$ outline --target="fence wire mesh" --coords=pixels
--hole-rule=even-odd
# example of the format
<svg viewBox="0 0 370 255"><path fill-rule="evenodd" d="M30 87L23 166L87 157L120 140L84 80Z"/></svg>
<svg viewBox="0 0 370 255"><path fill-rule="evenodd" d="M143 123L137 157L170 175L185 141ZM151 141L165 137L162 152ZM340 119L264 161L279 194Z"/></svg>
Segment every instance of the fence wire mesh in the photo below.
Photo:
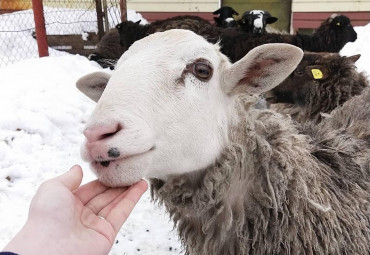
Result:
<svg viewBox="0 0 370 255"><path fill-rule="evenodd" d="M79 36L81 41L88 40L89 35L98 33L97 19L96 0L43 0L46 32L48 37L49 51L49 56L58 56L68 54L63 50L67 50L75 43L68 40L75 40ZM34 16L32 8L32 0L0 0L0 67L25 59L38 57L38 51L35 30ZM101 0L102 11L104 14L103 22L105 32L121 22L120 15L119 0ZM94 44L89 46L94 49ZM97 38L94 42L96 44Z"/></svg>

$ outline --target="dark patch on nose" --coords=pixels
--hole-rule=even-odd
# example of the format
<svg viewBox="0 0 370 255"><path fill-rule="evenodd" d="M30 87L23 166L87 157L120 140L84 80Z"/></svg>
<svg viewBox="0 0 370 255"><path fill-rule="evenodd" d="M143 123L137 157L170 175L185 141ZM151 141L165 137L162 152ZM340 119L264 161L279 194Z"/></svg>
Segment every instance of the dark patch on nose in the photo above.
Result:
<svg viewBox="0 0 370 255"><path fill-rule="evenodd" d="M112 158L116 158L120 156L120 153L118 149L116 148L110 148L108 151L108 156Z"/></svg>
<svg viewBox="0 0 370 255"><path fill-rule="evenodd" d="M104 167L108 167L110 163L110 161L101 161L100 164Z"/></svg>

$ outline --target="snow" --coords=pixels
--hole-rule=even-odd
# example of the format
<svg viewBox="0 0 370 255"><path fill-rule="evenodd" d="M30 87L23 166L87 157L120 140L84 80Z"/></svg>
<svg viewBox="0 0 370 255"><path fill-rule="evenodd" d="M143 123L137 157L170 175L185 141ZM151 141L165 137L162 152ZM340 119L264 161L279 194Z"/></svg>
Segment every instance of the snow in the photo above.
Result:
<svg viewBox="0 0 370 255"><path fill-rule="evenodd" d="M58 56L56 51L50 50L52 56L43 58L37 58L36 43L29 33L25 32L21 42L16 43L15 47L22 47L27 44L34 44L35 51L21 61L0 68L0 110L0 229L0 251L26 221L29 206L31 199L38 187L43 181L61 174L75 164L80 164L84 170L84 183L95 179L87 164L81 160L79 152L83 139L82 130L87 119L96 104L78 91L75 86L76 80L85 74L96 71L103 71L110 72L81 56L64 53ZM158 207L150 198L149 192L146 192L119 233L110 254L149 254L153 255L180 254L182 250L172 223L162 207ZM361 59L356 63L359 69L370 74L370 52L367 46L370 39L370 24L362 27L354 27L358 34L357 42L347 44L340 54L348 56L361 53ZM0 48L0 57L13 58L14 51ZM13 40L0 33L0 40ZM133 12L128 16L135 15L140 19L140 15ZM83 28L78 32L82 34L87 30Z"/></svg>
<svg viewBox="0 0 370 255"><path fill-rule="evenodd" d="M27 55L25 60L0 68L0 87L2 91L0 95L0 180L0 251L19 230L27 219L28 209L31 200L39 185L44 181L63 173L76 164L80 164L84 170L84 183L95 179L88 166L80 157L80 147L83 141L82 131L88 117L96 104L78 91L75 86L77 79L86 74L96 71L111 71L103 70L96 62L91 62L85 57L59 52L49 49L52 57L38 58L36 41L32 37L29 32L25 31L21 43L16 44L17 48L33 45L34 51ZM172 223L163 208L152 202L148 191L144 195L119 233L110 254L151 254L180 254L181 250L177 235ZM0 48L0 57L6 56L12 59L15 51ZM135 21L143 18L138 14L129 10L129 19ZM1 32L2 40L13 40L13 37L5 38Z"/></svg>

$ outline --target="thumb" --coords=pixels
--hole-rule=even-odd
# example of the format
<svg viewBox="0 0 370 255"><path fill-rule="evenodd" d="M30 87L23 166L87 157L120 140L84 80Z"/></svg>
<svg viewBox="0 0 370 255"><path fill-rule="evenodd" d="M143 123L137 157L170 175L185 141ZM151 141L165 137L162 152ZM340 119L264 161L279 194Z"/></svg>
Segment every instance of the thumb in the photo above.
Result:
<svg viewBox="0 0 370 255"><path fill-rule="evenodd" d="M62 175L58 176L53 180L58 181L63 184L62 185L66 187L71 191L72 191L78 188L80 185L82 181L83 175L82 169L79 165L75 165L67 172Z"/></svg>

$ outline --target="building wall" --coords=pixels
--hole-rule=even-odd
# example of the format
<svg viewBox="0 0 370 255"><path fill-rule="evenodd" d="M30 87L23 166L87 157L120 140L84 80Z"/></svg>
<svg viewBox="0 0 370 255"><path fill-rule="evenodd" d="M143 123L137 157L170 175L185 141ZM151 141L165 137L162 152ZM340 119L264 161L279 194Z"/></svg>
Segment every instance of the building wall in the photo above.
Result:
<svg viewBox="0 0 370 255"><path fill-rule="evenodd" d="M292 32L294 33L299 30L306 29L314 29L320 26L321 22L325 20L333 14L333 13L345 15L351 19L351 24L354 26L362 26L370 23L370 0L299 0L293 0L292 5Z"/></svg>
<svg viewBox="0 0 370 255"><path fill-rule="evenodd" d="M220 5L219 0L127 0L127 8L134 10L140 13L147 21L152 22L156 20L160 20L172 17L179 15L194 15L199 16L213 23L213 17L216 16L211 13L218 9Z"/></svg>
<svg viewBox="0 0 370 255"><path fill-rule="evenodd" d="M325 1L319 0L292 0L292 11L295 12L361 12L370 11L370 0L323 0Z"/></svg>
<svg viewBox="0 0 370 255"><path fill-rule="evenodd" d="M127 8L140 12L197 12L212 12L218 9L219 4L219 0L127 0Z"/></svg>
<svg viewBox="0 0 370 255"><path fill-rule="evenodd" d="M32 8L32 4L31 0L28 1L24 0L0 0L0 14L5 13L11 12L15 10L24 10Z"/></svg>

